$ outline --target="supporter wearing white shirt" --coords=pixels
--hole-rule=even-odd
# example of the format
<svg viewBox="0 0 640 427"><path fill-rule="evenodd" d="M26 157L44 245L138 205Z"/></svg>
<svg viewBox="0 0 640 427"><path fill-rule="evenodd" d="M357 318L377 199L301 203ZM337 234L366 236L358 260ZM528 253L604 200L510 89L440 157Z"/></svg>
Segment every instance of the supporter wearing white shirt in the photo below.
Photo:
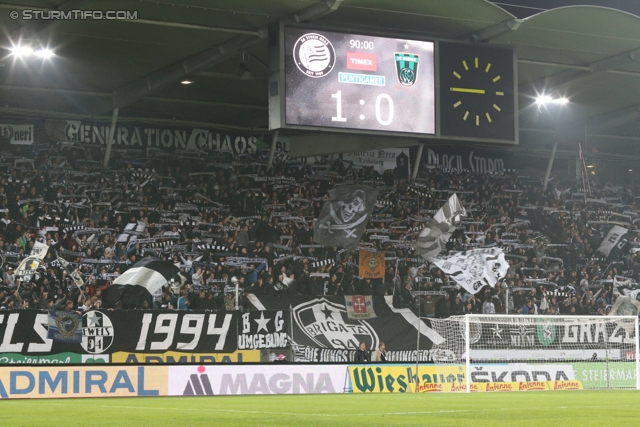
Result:
<svg viewBox="0 0 640 427"><path fill-rule="evenodd" d="M192 276L192 284L195 286L199 286L203 284L203 272L202 268L198 267L195 272Z"/></svg>
<svg viewBox="0 0 640 427"><path fill-rule="evenodd" d="M495 307L491 299L488 299L483 303L482 308L482 313L485 314L495 314Z"/></svg>

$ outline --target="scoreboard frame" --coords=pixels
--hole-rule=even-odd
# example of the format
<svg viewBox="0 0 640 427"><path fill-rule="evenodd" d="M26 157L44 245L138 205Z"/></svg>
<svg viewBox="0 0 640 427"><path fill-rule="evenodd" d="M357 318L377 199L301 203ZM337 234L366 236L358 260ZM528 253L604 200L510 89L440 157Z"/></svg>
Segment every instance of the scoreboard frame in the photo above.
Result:
<svg viewBox="0 0 640 427"><path fill-rule="evenodd" d="M269 130L311 131L354 134L382 135L403 138L418 138L428 140L434 139L467 142L478 142L514 145L519 144L518 119L518 94L517 59L515 51L507 46L497 46L463 41L417 37L405 34L397 34L368 32L348 33L342 30L325 26L311 26L294 23L279 22L269 27L269 77L268 81L269 103ZM323 126L288 124L286 118L286 97L287 91L285 70L285 27L301 29L309 33L328 31L357 37L379 37L433 43L434 126L434 133L426 133ZM462 51L468 52L470 47L478 49L477 57L499 57L511 59L512 65L506 74L508 79L512 80L511 85L501 81L503 87L512 87L512 94L503 89L504 95L511 95L513 108L509 129L513 138L503 138L505 132L496 139L496 132L488 132L489 126L479 126L469 137L469 132L457 132L463 135L456 135L455 129L449 134L443 131L443 114L452 114L449 102L443 107L441 99L451 94L445 93L447 88L441 88L441 63L450 61L441 61L441 43L449 48L454 44L459 44ZM480 119L474 117L472 112L471 120L491 121L500 111L496 110L487 111L482 109ZM478 60L475 65L470 59L470 68L478 65ZM472 96L466 92L460 96ZM470 84L475 88L484 86ZM448 129L453 129L449 122ZM484 63L479 66L484 69ZM477 88L474 94L479 94Z"/></svg>

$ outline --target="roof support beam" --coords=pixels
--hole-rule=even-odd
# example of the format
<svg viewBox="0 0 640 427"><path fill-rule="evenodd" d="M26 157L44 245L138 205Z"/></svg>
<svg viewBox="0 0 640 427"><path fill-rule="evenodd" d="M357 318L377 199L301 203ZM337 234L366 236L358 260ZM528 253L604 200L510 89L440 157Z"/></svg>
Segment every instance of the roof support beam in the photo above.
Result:
<svg viewBox="0 0 640 427"><path fill-rule="evenodd" d="M619 66L640 59L640 50L633 50L612 56L596 61L581 69L569 69L533 82L523 84L520 86L544 88L546 90L551 90L568 83L574 82L589 76L599 73L610 71Z"/></svg>
<svg viewBox="0 0 640 427"><path fill-rule="evenodd" d="M238 36L221 45L206 50L181 61L168 66L133 82L120 87L115 92L115 107L122 108L167 86L175 83L188 76L196 73L235 56L240 51L250 46L260 40L260 38L251 36Z"/></svg>
<svg viewBox="0 0 640 427"><path fill-rule="evenodd" d="M294 15L297 22L306 22L314 20L333 12L339 8L343 1L344 0L325 0L324 2L315 4L310 7L302 12Z"/></svg>
<svg viewBox="0 0 640 427"><path fill-rule="evenodd" d="M114 93L89 91L70 89L47 88L16 85L6 85L0 84L0 89L5 90L12 90L22 92L26 91L39 93L56 94L89 97L112 98ZM242 104L192 99L156 97L146 97L145 100L155 102L173 103L195 105L243 109L254 110L268 110L268 105Z"/></svg>
<svg viewBox="0 0 640 427"><path fill-rule="evenodd" d="M132 20L124 20L120 22L126 22L140 24L144 24L168 27L198 30L233 33L238 34L251 35L260 37L264 37L260 30L255 31L230 28L226 27L218 27L174 22L146 19L136 19Z"/></svg>
<svg viewBox="0 0 640 427"><path fill-rule="evenodd" d="M112 118L112 114L99 116L87 114L73 113L69 113L40 109L31 109L0 106L0 113L11 117L30 118L35 118L40 119L44 117L53 119L64 120L86 120L92 123L98 122L103 123L107 123ZM171 125L210 128L224 130L232 130L245 131L257 133L269 133L268 129L255 127L231 125L223 123L204 122L184 120L171 120ZM130 123L138 125L143 124L154 125L160 127L167 127L167 118L131 116L124 116L118 115L118 123Z"/></svg>
<svg viewBox="0 0 640 427"><path fill-rule="evenodd" d="M521 24L522 24L523 20L516 18L497 24L491 26L471 35L472 39L477 42L487 42L509 32L517 30ZM468 39L468 36L463 37Z"/></svg>
<svg viewBox="0 0 640 427"><path fill-rule="evenodd" d="M640 120L640 105L636 105L631 107L598 116L588 118L577 122L571 123L566 126L561 127L556 130L556 138L562 141L566 141L584 137L585 134L593 134L608 129L620 126Z"/></svg>

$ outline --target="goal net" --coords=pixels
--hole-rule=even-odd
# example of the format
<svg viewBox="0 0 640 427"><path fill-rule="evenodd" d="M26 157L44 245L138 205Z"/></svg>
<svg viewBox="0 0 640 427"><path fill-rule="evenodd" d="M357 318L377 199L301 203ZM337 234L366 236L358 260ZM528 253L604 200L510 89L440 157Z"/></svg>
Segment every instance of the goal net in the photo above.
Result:
<svg viewBox="0 0 640 427"><path fill-rule="evenodd" d="M467 315L441 319L429 319L429 323L442 340L431 344L432 363L417 366L417 391L487 391L577 389L640 389L638 358L639 349L638 332L638 318L634 316L565 316L485 315Z"/></svg>

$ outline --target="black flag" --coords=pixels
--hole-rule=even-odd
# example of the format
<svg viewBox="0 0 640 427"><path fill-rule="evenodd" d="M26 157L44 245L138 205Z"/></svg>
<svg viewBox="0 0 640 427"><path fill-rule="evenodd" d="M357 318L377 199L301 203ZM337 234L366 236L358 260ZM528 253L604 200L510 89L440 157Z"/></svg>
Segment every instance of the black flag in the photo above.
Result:
<svg viewBox="0 0 640 427"><path fill-rule="evenodd" d="M407 179L409 175L409 157L402 151L396 158L396 177L399 179Z"/></svg>
<svg viewBox="0 0 640 427"><path fill-rule="evenodd" d="M346 184L329 191L330 200L325 203L315 225L314 234L314 241L325 246L340 247L353 249L357 247L373 209L380 191L376 188L351 184Z"/></svg>

